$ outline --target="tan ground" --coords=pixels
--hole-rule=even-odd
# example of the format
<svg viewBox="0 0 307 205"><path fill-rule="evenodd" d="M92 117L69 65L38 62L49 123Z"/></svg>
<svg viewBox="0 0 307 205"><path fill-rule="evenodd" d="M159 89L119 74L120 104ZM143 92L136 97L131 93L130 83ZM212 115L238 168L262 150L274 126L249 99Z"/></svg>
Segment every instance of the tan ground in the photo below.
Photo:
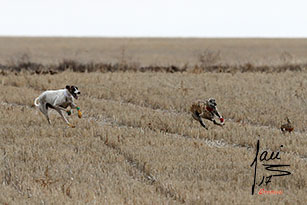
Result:
<svg viewBox="0 0 307 205"><path fill-rule="evenodd" d="M21 58L26 54L28 59L33 62L37 62L45 64L54 64L60 62L65 58L79 61L84 63L92 61L97 62L108 62L115 63L124 61L131 64L142 65L168 65L173 64L178 66L189 65L194 65L199 63L199 56L203 51L208 50L215 52L220 51L220 58L217 63L232 65L240 65L248 63L255 65L276 65L287 63L307 63L307 39L179 39L167 39L163 38L151 39L145 38L141 39L129 38L35 38L16 38L0 37L0 64L8 64L13 63Z"/></svg>
<svg viewBox="0 0 307 205"><path fill-rule="evenodd" d="M65 72L57 75L16 75L0 76L0 203L7 204L152 204L263 204L302 204L307 201L306 189L307 173L306 149L307 143L307 103L307 72L291 72L266 74L258 73L238 73L233 75L222 73L206 73L202 74L182 73L171 74L159 73L79 73ZM50 112L52 125L49 125L44 117L33 105L33 101L43 90L63 88L67 84L77 85L82 94L78 102L83 112L83 119L78 119L76 111L69 119L77 128L67 128L56 112ZM273 163L290 164L291 176L273 178L271 185L261 187L267 190L283 190L283 195L251 195L251 188L253 181L253 170L250 166L254 158L257 139L260 139L262 150L278 151L282 144L281 162L275 160ZM203 129L197 122L192 120L188 107L194 99L204 99L215 96L220 111L226 119L226 125L222 128L206 122L210 130ZM293 133L282 134L279 128L287 116L293 121L295 128ZM268 175L258 163L258 184L263 174ZM256 193L261 188L256 186Z"/></svg>

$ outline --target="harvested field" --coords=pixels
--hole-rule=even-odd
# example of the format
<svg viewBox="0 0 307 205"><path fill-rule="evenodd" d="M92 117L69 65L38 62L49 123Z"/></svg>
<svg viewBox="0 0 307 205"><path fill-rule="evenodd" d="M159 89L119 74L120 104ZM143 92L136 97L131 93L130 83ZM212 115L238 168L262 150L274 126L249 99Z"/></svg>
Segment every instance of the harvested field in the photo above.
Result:
<svg viewBox="0 0 307 205"><path fill-rule="evenodd" d="M307 126L307 72L303 69L299 71L289 71L265 73L261 72L240 72L230 73L202 72L198 73L185 71L172 73L160 72L75 72L64 70L56 74L41 75L24 72L5 72L0 79L0 204L7 204L165 204L263 204L303 204L307 199L306 191L307 171ZM44 90L64 88L66 84L77 85L81 92L80 98L76 101L83 111L83 118L79 119L76 112L68 118L77 128L68 128L56 112L50 111L51 126L33 104L34 99ZM254 173L254 169L250 166L255 156L257 139L260 139L260 151L280 151L280 144L284 146L280 152L281 160L273 160L272 164L290 164L285 170L291 171L291 175L282 177L273 177L272 182L267 185L257 186L255 195L251 195ZM210 98L216 98L219 110L225 118L225 127L219 127L205 121L210 130L205 130L190 116L189 107L194 100ZM288 116L296 127L292 133L282 133L279 128ZM268 176L268 172L259 163L257 173L257 183L261 182L261 176ZM273 195L257 193L260 189L282 191L282 194Z"/></svg>
<svg viewBox="0 0 307 205"><path fill-rule="evenodd" d="M253 200L270 203L288 201L302 202L306 200L304 188L307 177L305 171L307 167L306 154L307 139L306 134L307 109L304 100L306 96L306 85L306 73L258 74L204 74L128 73L82 73L64 72L57 75L14 75L2 76L2 83L0 87L1 115L1 183L2 194L1 199L3 203L15 203L25 201L32 203L44 202L59 203L65 201L73 204L77 202L90 203L174 203L193 203L232 202L245 204ZM252 196L250 192L253 176L251 165L255 151L256 139L260 139L262 148L276 151L283 144L282 162L291 165L292 175L272 182L266 189L283 190L284 194L279 196ZM74 129L67 128L55 112L51 112L51 127L40 112L32 106L34 98L45 89L64 87L67 82L77 85L83 94L79 101L85 117L78 119L75 115L69 119L78 126ZM197 98L203 99L211 96L215 97L226 120L225 128L217 127L208 122L209 130L205 130L192 120L188 112L189 104ZM295 133L283 134L278 128L287 116L295 123ZM302 89L301 96L295 97L296 89ZM287 84L282 83L287 80Z"/></svg>
<svg viewBox="0 0 307 205"><path fill-rule="evenodd" d="M307 43L306 39L222 39L172 38L30 38L0 37L0 64L5 64L14 62L26 54L31 61L44 64L55 64L62 61L65 58L85 63L94 62L115 63L124 61L131 64L143 66L162 65L169 65L182 66L185 64L193 65L199 62L199 55L208 50L217 52L220 51L220 58L218 62L224 65L243 65L249 63L256 66L261 65L278 65L286 63L307 63Z"/></svg>

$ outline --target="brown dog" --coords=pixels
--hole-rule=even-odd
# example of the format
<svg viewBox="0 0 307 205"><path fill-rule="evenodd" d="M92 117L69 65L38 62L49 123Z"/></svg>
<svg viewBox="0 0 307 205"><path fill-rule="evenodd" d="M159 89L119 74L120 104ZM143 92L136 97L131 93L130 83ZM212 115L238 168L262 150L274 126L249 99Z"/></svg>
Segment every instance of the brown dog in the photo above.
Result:
<svg viewBox="0 0 307 205"><path fill-rule="evenodd" d="M224 125L224 120L223 118L218 111L216 107L217 106L216 102L214 98L210 98L209 100L203 101L199 100L193 103L190 109L190 110L192 113L192 117L196 120L206 129L208 129L205 124L202 120L202 118L212 121L213 123L217 125L222 126ZM220 120L221 123L216 122L214 118L216 115Z"/></svg>

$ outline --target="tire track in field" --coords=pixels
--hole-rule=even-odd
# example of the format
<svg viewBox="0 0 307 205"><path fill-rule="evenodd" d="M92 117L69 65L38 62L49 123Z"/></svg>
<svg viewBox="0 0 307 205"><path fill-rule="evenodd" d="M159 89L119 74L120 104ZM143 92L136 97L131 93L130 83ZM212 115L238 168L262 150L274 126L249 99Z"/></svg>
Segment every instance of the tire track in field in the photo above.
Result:
<svg viewBox="0 0 307 205"><path fill-rule="evenodd" d="M143 176L145 182L148 182L145 184L149 184L155 187L155 191L159 194L160 194L166 197L166 198L170 198L178 202L183 204L187 200L183 197L174 190L170 190L170 189L163 185L163 183L156 179L156 178L153 174L148 171L147 172L145 167L146 163L135 159L127 153L122 150L119 146L114 143L109 142L105 138L104 143L104 145L111 149L115 151L120 155L123 156L128 165L134 169ZM6 106L21 107L22 109L26 108L34 111L36 109L35 108L28 105L22 104L12 103L0 102L0 105ZM118 127L124 127L130 129L137 129L134 127L132 128L125 125L119 125L118 122L114 122L116 121L111 122L106 119L104 125L113 126L114 124ZM89 120L93 120L96 122L101 122L103 121L97 119L94 117L82 117ZM102 137L101 140L103 140Z"/></svg>
<svg viewBox="0 0 307 205"><path fill-rule="evenodd" d="M164 113L168 113L176 115L181 115L186 117L190 117L190 113L186 112L181 112L177 110L171 110L158 108L154 108L151 106L140 105L136 103L127 102L126 100L120 100L122 101L104 98L99 98L87 95L83 95L91 99L114 103L127 105L130 106L142 108L147 108L157 112ZM268 129L276 131L281 130L278 128L267 125L263 125L258 123L250 122L238 122L236 119L232 118L230 118L224 119L233 123L249 125L250 126L264 129ZM296 130L291 133L299 134L303 134L307 132L307 131L300 130Z"/></svg>
<svg viewBox="0 0 307 205"><path fill-rule="evenodd" d="M159 112L164 113L168 113L176 115L182 115L186 117L190 116L191 115L187 112L181 112L177 110L173 110L157 108L154 108L151 106L140 105L136 103L127 102L125 99L120 101L118 100L109 99L105 98L99 98L91 96L85 94L84 97L87 97L91 99L99 100L103 101L116 103L119 104L123 104L136 107L142 108L146 108ZM236 119L232 118L226 118L224 119L233 123L249 125L250 126L265 129L269 129L274 131L281 130L276 127L268 126L270 125L265 125L258 123L247 121L249 122L238 122ZM302 134L307 133L307 130L295 130L291 133L300 134ZM37 89L36 89L33 87L25 87L36 91L41 91L43 90ZM13 86L11 85L3 85L6 86ZM18 87L16 88L20 88L22 87Z"/></svg>
<svg viewBox="0 0 307 205"><path fill-rule="evenodd" d="M131 126L112 120L111 116L109 116L105 118L102 120L91 116L87 117L83 115L82 118L83 118L96 121L97 122L98 121L102 123L102 125L106 125L110 126L114 125L118 127L121 127L131 129L144 129L143 127L139 126ZM199 139L200 140L204 142L209 146L215 147L219 148L228 146L229 145L221 140L213 140L202 138L203 139ZM36 111L35 107L24 104L12 103L0 102L0 105L9 106L13 106L18 107L25 108L25 107L34 111L35 109ZM179 137L189 138L197 140L197 138L192 137L187 135L181 135L177 133L163 131L164 134L172 136ZM246 146L237 144L233 144L234 147L242 147L249 148ZM157 132L156 130L152 130L151 128L152 132Z"/></svg>
<svg viewBox="0 0 307 205"><path fill-rule="evenodd" d="M86 96L86 97L95 101L100 101L113 104L117 104L121 106L129 106L133 108L147 109L163 114L169 114L178 116L178 115L183 117L187 119L192 117L188 114L175 111L172 111L160 109L154 109L150 107L137 105L138 104L124 102L120 101L105 99L101 99L93 97ZM234 143L228 142L223 139L215 140L211 140L204 138L201 139L207 140L211 144L228 144L235 147L242 147L249 148L250 146L245 144L239 143ZM267 129L280 132L280 130L279 129L266 126L262 126L256 125L258 126L250 126L253 127ZM304 134L304 132L293 132L292 134L298 135L299 134ZM307 156L303 155L299 155L293 154L294 155L299 156L302 158L307 158ZM233 123L239 123L232 120L232 119L226 119ZM176 136L177 132L172 132L168 131L168 133L175 134ZM186 136L186 137L190 134L181 134L181 136ZM191 136L187 138L195 138ZM269 150L271 149L267 148L265 149ZM246 125L250 125L248 124L246 123ZM292 152L288 152L286 153L290 153Z"/></svg>
<svg viewBox="0 0 307 205"><path fill-rule="evenodd" d="M122 105L122 104L131 106L135 107L151 109L151 110L162 113L163 114L168 113L172 113L176 115L181 115L188 116L183 113L178 112L176 111L172 111L160 109L154 109L150 107L142 106L136 104L118 101L115 100L101 99L93 97L85 96L87 97L94 100L114 103ZM231 146L237 148L245 148L248 150L253 149L253 148L244 144L226 143L223 139L219 140L212 140L204 138L199 139L205 143L209 146L212 146L218 148L226 147ZM109 125L113 125L113 124L119 127L131 128L136 129L143 129L143 127L139 126L129 126L129 125L112 120L112 116L108 116L110 119L105 118L104 121L99 120L92 117L83 117L89 119L91 118L97 120L101 122L106 122L103 124ZM175 137L182 137L192 139L197 139L193 137L188 135L182 135L177 133L166 131L162 131L167 135L169 135ZM35 107L24 104L11 103L1 102L0 104L5 105L17 106L31 108L29 109L35 110ZM294 156L298 157L303 160L307 162L307 156L303 155L299 155L289 152L283 152L283 153ZM264 150L273 151L267 148L266 149L262 149ZM152 131L156 132L158 131L154 130Z"/></svg>
<svg viewBox="0 0 307 205"><path fill-rule="evenodd" d="M172 111L160 109L154 109L150 107L137 105L137 104L118 101L114 100L104 99L100 99L93 97L85 96L87 97L94 100L99 101L103 101L117 104L121 105L125 105L135 107L148 109L164 114L168 114L181 115L185 117L189 117L189 115L184 113L181 113L176 111ZM206 144L211 147L222 148L232 147L239 148L244 148L248 150L254 149L254 148L245 144L241 144L231 143L225 142L224 139L216 140L212 140L204 138L201 138L200 140ZM145 128L141 126L129 125L125 124L125 122L119 122L115 120L112 119L113 116L109 115L106 113L103 114L108 117L103 119L104 122L108 122L105 124L111 125L115 125L119 127L129 128L136 129L143 129ZM163 131L164 134L173 137L182 137L195 140L198 140L197 138L184 134L179 134L175 132L167 131ZM307 155L299 155L294 153L288 152L283 152L283 153L297 157L303 160L307 161ZM274 151L268 148L263 148L262 151ZM158 130L154 130L150 129L154 132L158 132ZM273 129L277 131L279 130L276 128L270 128ZM102 121L98 119L94 120L100 121ZM262 126L265 128L267 126ZM232 122L235 123L237 122ZM298 134L300 133L295 133Z"/></svg>
<svg viewBox="0 0 307 205"><path fill-rule="evenodd" d="M156 179L156 178L153 174L146 170L145 165L146 162L142 162L134 158L126 152L122 150L119 146L114 143L109 142L105 139L102 138L101 140L104 140L104 145L111 149L115 151L120 155L123 156L126 161L131 168L134 169L143 176L145 182L141 182L155 187L156 194L160 194L168 198L173 199L179 203L183 204L187 201L184 197L179 194L173 189L166 187L163 183ZM102 120L95 117L91 117L91 116L83 118L90 120L94 120L96 123L97 121L104 124L103 125L111 126L124 127L128 129L142 129L142 127L132 127L121 123L121 124L116 121L112 120L109 118L105 118ZM248 152L253 150L253 148L245 146L240 146L233 144L233 145L225 143L221 144L218 146L213 141L213 146L222 148L232 147L239 148L246 148ZM181 134L168 133L166 132L165 134L171 137L177 137L192 138L190 139L205 141L201 139L196 139L190 136L180 135ZM32 110L36 110L34 108L28 105L13 104L9 103L5 103L1 102L0 104L3 105L15 106L24 108L25 107ZM307 162L307 157L304 157L289 153L283 152L286 154L293 155L300 158L303 162ZM136 181L134 173L132 179ZM210 146L207 140L206 139L206 144ZM155 131L149 130L153 132Z"/></svg>
<svg viewBox="0 0 307 205"><path fill-rule="evenodd" d="M244 148L248 150L253 150L254 148L253 147L241 144L237 144L233 143L233 144L225 142L223 139L219 140L212 140L204 138L200 138L198 139L188 135L183 135L176 133L167 131L163 131L163 133L169 136L176 137L181 137L196 140L200 140L209 146L219 148L233 147L238 148ZM87 119L91 119L97 122L98 121L102 123L102 125L106 125L110 126L114 125L118 127L122 127L130 129L144 129L143 127L139 126L130 126L124 123L121 123L112 119L112 116L110 116L105 113L104 114L109 117L103 119L103 120L90 116L89 117L83 116L83 118ZM1 102L0 104L3 105L26 107L30 109L35 110L35 108L31 106L23 104L11 103ZM283 153L297 157L301 159L302 160L307 162L307 156L303 155L299 155L289 152L283 152ZM103 99L103 101L105 101L115 103L121 103L121 102L118 101L108 100ZM123 103L121 104L127 104L138 107L146 108L148 107L144 107L133 104L127 103ZM161 110L160 111L160 112L165 113L169 113L169 112ZM273 151L268 148L263 149L264 150L271 151ZM95 100L101 100L101 99L93 98ZM156 130L152 130L153 132L157 132Z"/></svg>
<svg viewBox="0 0 307 205"><path fill-rule="evenodd" d="M133 168L137 170L144 178L148 183L156 188L156 192L163 195L167 198L171 198L176 201L181 203L185 203L186 200L183 197L173 190L171 190L164 186L163 183L156 179L156 178L153 174L148 171L146 171L145 164L146 166L146 162L142 162L136 159L135 159L127 153L122 150L119 146L114 143L110 143L106 140L105 139L104 144L111 149L116 151L118 154L123 156L128 164Z"/></svg>
<svg viewBox="0 0 307 205"><path fill-rule="evenodd" d="M204 138L195 138L191 136L187 135L184 135L167 131L163 131L163 134L174 138L179 137L183 138L192 139L196 141L200 141L205 143L208 147L225 148L231 147L238 148L242 148L247 150L248 151L252 151L256 148L250 146L239 144L232 144L225 142L222 140L211 140ZM111 119L111 116L106 117L108 118L103 118L103 120L95 118L96 117L88 117L88 119L92 119L96 122L100 122L104 124L101 125L113 126L115 125L116 127L130 129L144 129L143 127L139 126L131 126L124 123L120 123ZM296 157L300 158L302 160L307 162L307 156L299 155L289 152L282 151L281 153L282 153ZM270 152L274 151L268 148L262 148L261 151L272 151ZM159 132L156 130L150 130L153 132Z"/></svg>
<svg viewBox="0 0 307 205"><path fill-rule="evenodd" d="M98 100L120 104L125 104L125 105L137 107L142 108L146 108L159 112L164 113L168 113L176 115L181 115L187 117L188 117L191 115L187 112L181 112L177 110L173 110L157 108L154 108L151 106L140 105L136 103L127 102L125 99L120 101L118 100L109 99L105 98L99 98L91 96L85 94L84 97L89 97L87 98ZM248 121L249 122L238 122L236 119L232 118L230 118L224 119L233 123L248 125L254 127L276 131L281 130L277 128L267 125L265 125ZM307 133L307 130L295 130L291 133L300 134L302 134ZM33 87L28 87L26 88L31 89L37 91L41 91L43 90L37 89L36 89ZM3 85L6 86L12 86L10 85ZM18 87L16 88L20 88L22 87Z"/></svg>

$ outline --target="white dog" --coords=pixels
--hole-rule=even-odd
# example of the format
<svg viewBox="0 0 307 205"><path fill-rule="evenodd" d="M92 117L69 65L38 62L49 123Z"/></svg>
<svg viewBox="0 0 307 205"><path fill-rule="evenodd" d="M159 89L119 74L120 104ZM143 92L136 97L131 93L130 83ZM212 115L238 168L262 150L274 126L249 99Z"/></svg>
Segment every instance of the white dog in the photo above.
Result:
<svg viewBox="0 0 307 205"><path fill-rule="evenodd" d="M75 127L74 125L70 124L68 120L65 117L62 112L62 110L67 112L68 115L70 115L71 111L67 109L65 109L69 106L73 109L77 109L78 113L78 117L81 118L82 114L79 107L74 103L74 98L77 99L80 92L76 86L71 86L67 85L65 89L55 90L50 90L43 92L40 96L36 98L34 102L35 106L39 107L40 111L45 115L49 124L50 124L50 122L48 114L48 108L51 108L56 110L61 116L66 123L71 127Z"/></svg>

